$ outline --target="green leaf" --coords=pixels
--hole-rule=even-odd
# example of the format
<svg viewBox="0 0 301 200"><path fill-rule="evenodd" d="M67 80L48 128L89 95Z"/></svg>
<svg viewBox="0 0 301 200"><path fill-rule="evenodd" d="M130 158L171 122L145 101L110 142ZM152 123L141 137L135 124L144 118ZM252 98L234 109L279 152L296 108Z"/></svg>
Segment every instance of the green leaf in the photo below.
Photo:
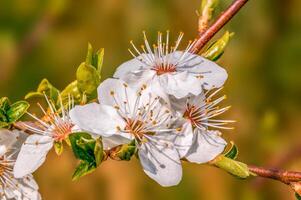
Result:
<svg viewBox="0 0 301 200"><path fill-rule="evenodd" d="M63 146L62 142L55 142L54 144L54 148L57 155L61 155L63 152Z"/></svg>
<svg viewBox="0 0 301 200"><path fill-rule="evenodd" d="M7 119L6 113L1 107L0 110L0 122L8 122L8 117Z"/></svg>
<svg viewBox="0 0 301 200"><path fill-rule="evenodd" d="M226 171L232 175L239 178L244 179L251 175L250 174L249 169L247 165L241 162L239 162L229 158L222 155L220 155L211 163L215 165L215 166L222 169Z"/></svg>
<svg viewBox="0 0 301 200"><path fill-rule="evenodd" d="M209 47L206 51L206 52L201 55L204 56L204 57L213 61L217 61L222 55L224 52L224 50L228 43L230 39L234 34L227 31L220 39L215 42L210 46Z"/></svg>
<svg viewBox="0 0 301 200"><path fill-rule="evenodd" d="M301 200L301 196L299 194L295 193L295 196L297 200Z"/></svg>
<svg viewBox="0 0 301 200"><path fill-rule="evenodd" d="M114 151L112 151L110 157L116 160L124 160L128 161L132 159L130 158L135 154L136 150L135 141L133 141L129 144L126 144L116 147Z"/></svg>
<svg viewBox="0 0 301 200"><path fill-rule="evenodd" d="M0 99L0 109L1 109L6 112L10 107L10 102L8 98L7 97L3 97L1 98Z"/></svg>
<svg viewBox="0 0 301 200"><path fill-rule="evenodd" d="M19 101L11 105L9 109L7 110L6 115L8 117L8 121L11 123L13 123L15 122L23 116L26 112L29 107L30 106L28 102L24 101Z"/></svg>
<svg viewBox="0 0 301 200"><path fill-rule="evenodd" d="M225 154L224 152L225 157L227 157L235 160L237 158L238 154L238 149L236 145L235 145L233 141L231 141L230 144L231 145L229 149Z"/></svg>
<svg viewBox="0 0 301 200"><path fill-rule="evenodd" d="M9 123L0 121L0 128L2 128L6 127L10 125Z"/></svg>
<svg viewBox="0 0 301 200"><path fill-rule="evenodd" d="M87 54L85 63L88 65L90 65L97 69L99 77L101 75L101 71L103 63L104 54L104 50L103 48L99 50L96 52L95 53L92 46L89 42L88 47Z"/></svg>
<svg viewBox="0 0 301 200"><path fill-rule="evenodd" d="M72 177L72 180L75 181L82 177L83 176L84 176L93 172L96 168L96 166L95 165L85 161L82 161L77 167Z"/></svg>
<svg viewBox="0 0 301 200"><path fill-rule="evenodd" d="M81 160L86 161L90 163L92 162L96 162L94 154L95 143L97 143L95 141L90 134L83 132L77 132L79 133L74 133L69 135L69 137L74 155L75 155L75 157Z"/></svg>

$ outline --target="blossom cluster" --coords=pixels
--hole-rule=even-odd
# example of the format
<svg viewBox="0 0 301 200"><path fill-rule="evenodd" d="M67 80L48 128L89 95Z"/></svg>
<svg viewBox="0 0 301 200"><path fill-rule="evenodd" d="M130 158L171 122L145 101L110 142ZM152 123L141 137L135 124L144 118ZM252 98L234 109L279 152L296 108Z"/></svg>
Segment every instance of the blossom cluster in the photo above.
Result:
<svg viewBox="0 0 301 200"><path fill-rule="evenodd" d="M210 162L224 151L227 143L221 136L220 129L232 129L226 125L234 121L215 118L229 109L229 107L218 107L226 96L218 96L227 78L227 72L214 62L196 54L191 53L194 43L190 41L185 50L178 50L184 34L180 34L174 45L171 45L168 31L165 38L160 32L156 44L150 45L144 33L144 43L139 49L131 41L132 47L130 51L134 58L120 65L113 76L99 84L97 88L97 100L81 105L74 105L74 98L72 94L68 95L68 105L65 105L60 95L58 97L58 106L45 94L48 106L47 110L40 106L44 116L40 118L33 114L27 113L33 118L34 122L22 124L30 134L29 136L22 130L10 131L6 129L0 129L0 187L1 199L40 199L38 188L31 174L43 164L49 151L53 148L60 149L63 141L70 143L69 136L74 133L81 132L89 133L93 139L101 138L101 145L104 152L110 152L122 145L133 144L135 148L135 153L145 173L162 186L166 187L176 185L181 181L182 175L181 160L200 164Z"/></svg>

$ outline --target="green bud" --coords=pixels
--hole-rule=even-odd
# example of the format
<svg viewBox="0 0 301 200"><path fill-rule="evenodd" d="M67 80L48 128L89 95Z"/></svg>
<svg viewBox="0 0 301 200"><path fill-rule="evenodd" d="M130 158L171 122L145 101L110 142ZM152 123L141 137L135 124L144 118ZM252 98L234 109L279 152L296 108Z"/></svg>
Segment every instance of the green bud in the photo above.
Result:
<svg viewBox="0 0 301 200"><path fill-rule="evenodd" d="M101 73L102 66L103 64L104 50L103 48L96 52L95 53L92 46L89 42L88 47L88 49L85 63L88 65L90 65L97 69L99 76Z"/></svg>
<svg viewBox="0 0 301 200"><path fill-rule="evenodd" d="M30 106L28 102L24 101L18 101L10 106L10 107L6 112L6 116L8 117L8 121L12 123L13 123L20 119L26 112L29 107Z"/></svg>
<svg viewBox="0 0 301 200"><path fill-rule="evenodd" d="M219 156L210 163L212 164L219 168L224 170L234 176L239 178L244 179L251 175L247 165L241 162L239 162L224 156L225 155L221 155Z"/></svg>
<svg viewBox="0 0 301 200"><path fill-rule="evenodd" d="M228 43L230 39L234 34L235 33L230 33L227 31L220 39L215 42L210 46L209 47L206 51L206 52L201 55L204 56L204 57L213 61L215 61L219 59L222 55L224 52L224 50Z"/></svg>
<svg viewBox="0 0 301 200"><path fill-rule="evenodd" d="M100 76L97 70L91 65L85 64L87 63L82 63L78 68L76 74L77 81L78 83L77 85L80 92L89 95L96 95L96 90L98 86L100 83Z"/></svg>
<svg viewBox="0 0 301 200"><path fill-rule="evenodd" d="M55 142L54 144L54 148L57 155L60 156L63 152L63 143L61 142Z"/></svg>

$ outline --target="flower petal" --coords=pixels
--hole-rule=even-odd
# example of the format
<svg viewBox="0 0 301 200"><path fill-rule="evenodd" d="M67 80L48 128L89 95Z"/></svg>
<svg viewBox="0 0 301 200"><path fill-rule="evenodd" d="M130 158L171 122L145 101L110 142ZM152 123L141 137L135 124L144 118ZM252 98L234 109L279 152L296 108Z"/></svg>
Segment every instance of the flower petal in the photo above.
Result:
<svg viewBox="0 0 301 200"><path fill-rule="evenodd" d="M179 66L179 70L183 71L187 71L196 75L201 76L201 82L206 90L214 88L218 88L222 86L225 82L226 81L228 76L226 70L218 65L214 62L207 59L201 56L199 56L195 54L187 53L185 57L187 61L185 61ZM177 51L172 54L172 60L177 61L183 54L183 52Z"/></svg>
<svg viewBox="0 0 301 200"><path fill-rule="evenodd" d="M164 74L159 77L159 80L160 84L164 89L166 93L174 96L179 99L187 96L190 94L197 95L201 93L202 91L202 85L200 81L194 76L190 74L186 71L182 72L181 72L170 74Z"/></svg>
<svg viewBox="0 0 301 200"><path fill-rule="evenodd" d="M14 175L16 178L20 178L33 172L44 163L47 154L50 149L52 148L53 144L53 138L52 138L48 136L44 136L33 134L35 135L30 135L22 146L17 158L14 168Z"/></svg>
<svg viewBox="0 0 301 200"><path fill-rule="evenodd" d="M136 100L138 92L130 87L129 87L127 83L123 81L122 80L109 78L104 81L99 85L98 90L98 95L99 103L102 105L108 105L113 107L115 106L119 106L121 110L121 111L126 112L132 111L134 108L134 104ZM127 105L124 104L126 103Z"/></svg>
<svg viewBox="0 0 301 200"><path fill-rule="evenodd" d="M187 120L187 122L183 124L182 129L180 133L177 133L177 136L174 142L177 150L178 150L180 157L181 158L185 157L186 153L187 154L191 147L193 143L194 136L191 124Z"/></svg>
<svg viewBox="0 0 301 200"><path fill-rule="evenodd" d="M194 142L191 148L187 154L186 157L190 162L199 163L204 163L208 162L212 160L217 156L222 153L224 149L227 144L225 140L219 136L219 131L207 131L205 132L198 129L196 129L194 133L195 135Z"/></svg>
<svg viewBox="0 0 301 200"><path fill-rule="evenodd" d="M121 64L116 70L113 76L115 78L119 78L123 79L125 77L129 75L129 73L130 73L134 72L139 71L146 66L145 64L138 60L144 56L149 56L149 54L142 54L136 58L132 59Z"/></svg>
<svg viewBox="0 0 301 200"><path fill-rule="evenodd" d="M125 134L120 133L120 135L115 135L108 137L103 137L102 140L103 144L103 148L106 150L108 150L115 147L123 144L127 144L131 142L134 138L133 135L125 133Z"/></svg>
<svg viewBox="0 0 301 200"><path fill-rule="evenodd" d="M70 117L73 123L74 123L83 130L89 132L106 137L116 134L117 130L118 127L122 128L121 129L125 127L125 123L123 119L119 116L118 112L113 107L105 105L101 105L96 103L90 103L92 104L87 104L83 106L75 106L70 112Z"/></svg>
<svg viewBox="0 0 301 200"><path fill-rule="evenodd" d="M175 148L166 146L165 147L156 145L156 144L149 142L143 143L139 149L138 153L140 161L145 173L151 178L160 184L160 185L165 187L177 185L181 181L182 175L182 169L181 164L178 153Z"/></svg>

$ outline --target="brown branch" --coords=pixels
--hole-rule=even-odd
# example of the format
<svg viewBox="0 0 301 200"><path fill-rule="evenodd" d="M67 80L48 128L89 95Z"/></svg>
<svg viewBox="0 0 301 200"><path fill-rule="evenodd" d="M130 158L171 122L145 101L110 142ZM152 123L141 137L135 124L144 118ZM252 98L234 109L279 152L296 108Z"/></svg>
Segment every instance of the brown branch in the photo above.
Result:
<svg viewBox="0 0 301 200"><path fill-rule="evenodd" d="M290 185L301 181L301 172L289 171L277 169L272 169L254 166L253 165L249 165L248 167L250 172L254 173L255 174L260 177L277 180L285 184Z"/></svg>
<svg viewBox="0 0 301 200"><path fill-rule="evenodd" d="M235 0L217 19L208 29L201 34L200 35L191 51L193 53L198 53L210 40L225 24L231 20L234 15L238 13L238 11L249 1L247 0Z"/></svg>

